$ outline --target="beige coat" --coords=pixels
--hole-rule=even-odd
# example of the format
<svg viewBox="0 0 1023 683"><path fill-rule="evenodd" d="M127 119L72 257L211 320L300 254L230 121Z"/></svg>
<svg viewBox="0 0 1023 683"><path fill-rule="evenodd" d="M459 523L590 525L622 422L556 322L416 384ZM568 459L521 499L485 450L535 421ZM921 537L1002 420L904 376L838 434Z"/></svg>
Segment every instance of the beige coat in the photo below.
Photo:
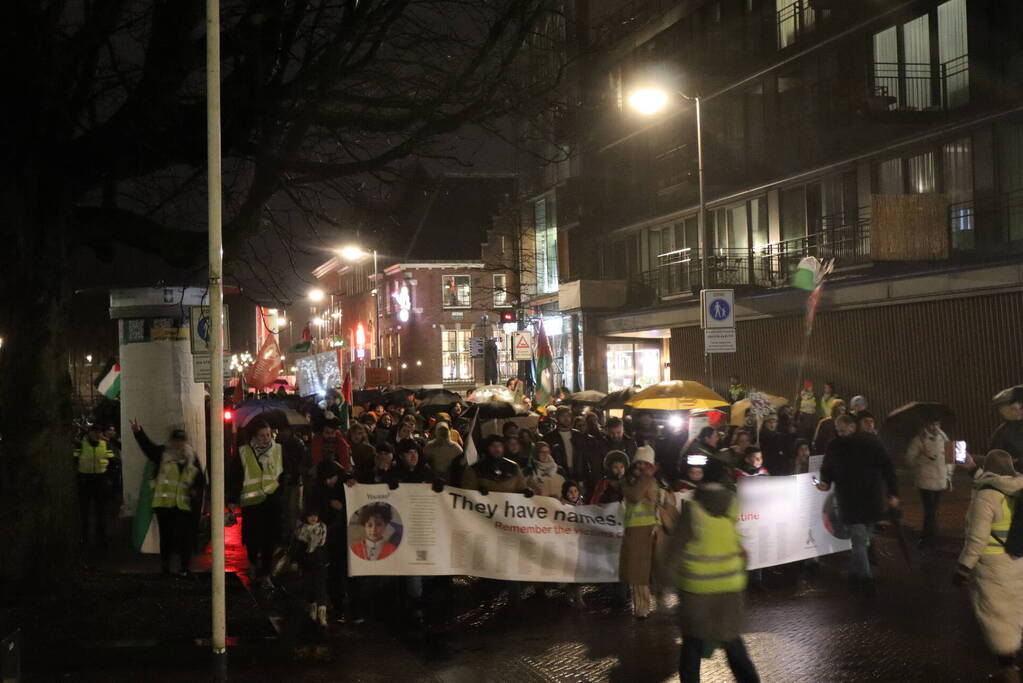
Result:
<svg viewBox="0 0 1023 683"><path fill-rule="evenodd" d="M974 483L974 491L967 514L965 542L959 558L959 564L974 570L970 590L974 611L989 648L997 655L1009 655L1019 650L1023 631L1023 558L1016 558L1004 553L983 555L989 541L991 525L1001 520L1003 494L1017 496L1023 489L1023 475L1001 476L979 471ZM1010 501L1010 507L1014 507L1014 501Z"/></svg>
<svg viewBox="0 0 1023 683"><path fill-rule="evenodd" d="M946 446L948 439L944 432L939 430L938 434L933 435L925 431L913 438L907 451L907 459L914 470L916 487L921 490L940 491L947 489L949 474L946 458Z"/></svg>
<svg viewBox="0 0 1023 683"><path fill-rule="evenodd" d="M661 489L655 477L648 476L631 483L626 478L622 486L625 507L641 502L654 503L659 524L648 526L626 528L621 549L619 573L621 581L632 585L649 585L653 582L658 539L665 536L664 523L672 524L677 519L675 498L672 492Z"/></svg>

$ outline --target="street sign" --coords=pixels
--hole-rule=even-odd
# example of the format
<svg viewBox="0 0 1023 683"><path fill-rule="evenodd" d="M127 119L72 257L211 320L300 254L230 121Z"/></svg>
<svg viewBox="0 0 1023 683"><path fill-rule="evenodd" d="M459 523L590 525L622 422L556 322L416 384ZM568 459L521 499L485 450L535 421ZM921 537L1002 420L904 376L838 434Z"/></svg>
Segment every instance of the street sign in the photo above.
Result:
<svg viewBox="0 0 1023 683"><path fill-rule="evenodd" d="M511 334L513 357L513 361L525 361L532 360L532 332L528 331L516 331Z"/></svg>
<svg viewBox="0 0 1023 683"><path fill-rule="evenodd" d="M209 354L209 346L211 323L208 306L190 306L190 341L192 354ZM230 344L228 308L225 304L224 310L223 341L224 339L223 349L230 349Z"/></svg>
<svg viewBox="0 0 1023 683"><path fill-rule="evenodd" d="M734 328L734 289L709 289L701 291L701 321L704 329L727 328Z"/></svg>
<svg viewBox="0 0 1023 683"><path fill-rule="evenodd" d="M471 358L482 358L484 355L485 341L486 341L484 337L473 337L469 339L469 352Z"/></svg>
<svg viewBox="0 0 1023 683"><path fill-rule="evenodd" d="M211 356L208 353L204 354L192 354L193 374L193 382L198 383L211 383ZM225 353L223 365L223 380L231 379L230 357Z"/></svg>
<svg viewBox="0 0 1023 683"><path fill-rule="evenodd" d="M736 338L734 326L729 328L709 328L704 330L705 353L732 353L736 352Z"/></svg>

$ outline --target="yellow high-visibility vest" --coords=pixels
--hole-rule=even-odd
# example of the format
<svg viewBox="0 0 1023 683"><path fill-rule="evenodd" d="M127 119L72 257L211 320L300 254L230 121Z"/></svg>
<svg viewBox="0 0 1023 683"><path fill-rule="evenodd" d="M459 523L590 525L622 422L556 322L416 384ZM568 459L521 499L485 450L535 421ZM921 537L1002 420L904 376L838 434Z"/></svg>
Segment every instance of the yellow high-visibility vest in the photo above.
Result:
<svg viewBox="0 0 1023 683"><path fill-rule="evenodd" d="M677 571L677 585L682 591L698 594L709 594L739 592L745 589L747 580L739 533L736 529L738 506L734 500L726 515L719 517L712 516L696 500L687 504L692 526L693 536L683 549Z"/></svg>
<svg viewBox="0 0 1023 683"><path fill-rule="evenodd" d="M1013 515L1013 510L1009 503L1009 497L1003 494L1001 501L1001 515L1000 520L992 524L987 546L982 554L1005 554L1005 549L1004 544L1007 542Z"/></svg>
<svg viewBox="0 0 1023 683"><path fill-rule="evenodd" d="M83 439L78 448L75 449L74 454L78 464L78 472L82 474L102 474L107 471L109 460L116 455L109 450L106 441L100 440L95 447L87 439Z"/></svg>
<svg viewBox="0 0 1023 683"><path fill-rule="evenodd" d="M279 443L274 443L271 447L270 454L272 465L265 470L261 466L251 446L247 445L241 447L240 452L244 475L240 503L242 507L255 505L263 502L267 496L274 493L278 487L278 476L282 470L282 450Z"/></svg>
<svg viewBox="0 0 1023 683"><path fill-rule="evenodd" d="M654 526L657 522L655 506L648 502L630 503L626 502L625 507L625 516L624 525L626 528L633 527Z"/></svg>
<svg viewBox="0 0 1023 683"><path fill-rule="evenodd" d="M158 472L152 502L152 508L175 508L185 511L191 511L191 503L190 490L193 485L199 469L191 463L179 468L175 462L166 462L161 465Z"/></svg>

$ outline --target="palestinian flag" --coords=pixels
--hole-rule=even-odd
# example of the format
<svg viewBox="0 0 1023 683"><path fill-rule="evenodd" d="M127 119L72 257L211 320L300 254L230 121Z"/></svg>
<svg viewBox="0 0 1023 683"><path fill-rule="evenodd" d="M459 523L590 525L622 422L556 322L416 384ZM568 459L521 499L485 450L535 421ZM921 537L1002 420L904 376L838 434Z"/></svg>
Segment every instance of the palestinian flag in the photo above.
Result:
<svg viewBox="0 0 1023 683"><path fill-rule="evenodd" d="M108 399L116 400L120 397L121 381L121 371L119 363L116 362L111 365L106 373L97 383L96 387L98 392Z"/></svg>
<svg viewBox="0 0 1023 683"><path fill-rule="evenodd" d="M553 366L553 354L542 320L538 323L538 332L536 349L534 353L534 375L535 395L538 404L545 404L550 400L553 390L552 370Z"/></svg>
<svg viewBox="0 0 1023 683"><path fill-rule="evenodd" d="M152 507L152 501L155 485L156 465L146 457L139 491L138 502L135 515L132 519L131 534L132 545L138 551L142 551L147 538L152 532L154 515Z"/></svg>
<svg viewBox="0 0 1023 683"><path fill-rule="evenodd" d="M294 345L289 349L290 353L307 353L311 346L312 342L308 340Z"/></svg>

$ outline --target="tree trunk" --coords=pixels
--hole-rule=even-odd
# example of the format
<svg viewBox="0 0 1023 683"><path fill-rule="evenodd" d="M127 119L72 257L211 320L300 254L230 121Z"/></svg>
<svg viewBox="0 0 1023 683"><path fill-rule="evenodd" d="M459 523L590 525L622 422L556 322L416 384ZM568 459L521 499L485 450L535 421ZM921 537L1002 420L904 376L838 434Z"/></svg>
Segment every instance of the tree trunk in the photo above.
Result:
<svg viewBox="0 0 1023 683"><path fill-rule="evenodd" d="M5 213L3 241L10 249L0 274L0 334L4 338L0 353L0 515L0 591L6 594L26 589L54 590L67 583L67 576L75 561L78 534L77 491L71 452L71 388L65 343L71 282L68 241L71 200L59 181L22 168L1 179L0 196Z"/></svg>

